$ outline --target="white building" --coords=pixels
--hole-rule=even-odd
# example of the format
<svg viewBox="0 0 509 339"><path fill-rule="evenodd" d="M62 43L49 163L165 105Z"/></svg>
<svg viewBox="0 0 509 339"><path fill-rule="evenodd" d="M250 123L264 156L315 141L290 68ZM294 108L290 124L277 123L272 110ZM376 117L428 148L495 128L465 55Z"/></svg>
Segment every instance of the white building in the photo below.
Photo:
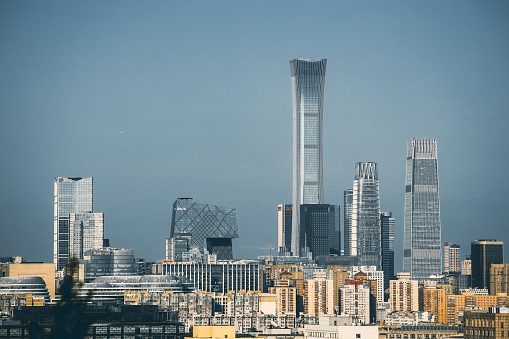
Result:
<svg viewBox="0 0 509 339"><path fill-rule="evenodd" d="M368 326L358 326L345 324L345 320L344 317L319 317L319 325L304 325L303 336L304 334L304 339L313 339L317 338L324 339L350 339L365 338L369 339L374 338L378 338L378 326L374 325Z"/></svg>
<svg viewBox="0 0 509 339"><path fill-rule="evenodd" d="M341 315L348 315L352 316L362 324L370 324L370 287L359 281L349 281L344 287L340 288L340 311Z"/></svg>

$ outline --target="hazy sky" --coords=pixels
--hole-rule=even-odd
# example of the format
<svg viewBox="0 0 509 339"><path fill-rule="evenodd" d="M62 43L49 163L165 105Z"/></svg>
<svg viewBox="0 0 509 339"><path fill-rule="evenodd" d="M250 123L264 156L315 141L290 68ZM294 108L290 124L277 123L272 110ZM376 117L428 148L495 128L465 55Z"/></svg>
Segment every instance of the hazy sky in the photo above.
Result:
<svg viewBox="0 0 509 339"><path fill-rule="evenodd" d="M509 165L509 1L157 1L143 1L0 1L0 256L22 256L31 261L53 261L53 181L56 176L94 177L94 211L105 213L105 235L114 247L133 248L137 257L153 260L164 258L165 238L169 236L171 205L177 197L193 197L196 201L237 208L240 239L234 240L234 257L247 258L268 254L268 246L277 247L277 203L291 203L292 163L292 121L290 60L294 58L328 58L324 106L324 169L325 203L343 204L343 191L352 186L355 162L364 161L378 162L382 211L392 211L396 219L396 268L402 267L402 253L405 159L408 139L433 137L438 143L442 240L462 245L462 255L470 254L470 241L486 237L501 240L509 247L509 182L507 172Z"/></svg>

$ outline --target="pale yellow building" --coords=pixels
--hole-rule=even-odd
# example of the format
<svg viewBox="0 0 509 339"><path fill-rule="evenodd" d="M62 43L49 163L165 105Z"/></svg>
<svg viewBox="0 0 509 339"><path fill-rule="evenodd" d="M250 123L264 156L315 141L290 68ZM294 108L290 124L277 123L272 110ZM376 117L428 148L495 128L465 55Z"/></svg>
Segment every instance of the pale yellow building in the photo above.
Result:
<svg viewBox="0 0 509 339"><path fill-rule="evenodd" d="M439 286L425 286L423 289L423 311L428 312L434 315L437 322L443 324L447 324L447 300L448 290Z"/></svg>
<svg viewBox="0 0 509 339"><path fill-rule="evenodd" d="M390 280L390 300L389 298L390 308L391 312L398 311L403 311L410 312L419 310L418 287L418 280L410 280L410 273L405 272L401 272L397 274L397 280Z"/></svg>
<svg viewBox="0 0 509 339"><path fill-rule="evenodd" d="M328 279L325 272L315 272L314 278L312 279L305 280L304 287L304 312L307 316L311 316L334 315L338 309L338 305L334 303L334 284L332 279Z"/></svg>
<svg viewBox="0 0 509 339"><path fill-rule="evenodd" d="M489 289L491 295L496 295L499 293L509 293L509 264L491 264L490 269L490 291Z"/></svg>
<svg viewBox="0 0 509 339"><path fill-rule="evenodd" d="M48 290L51 299L55 298L56 287L55 276L55 263L8 263L8 269L7 276L10 277L41 277L44 281Z"/></svg>
<svg viewBox="0 0 509 339"><path fill-rule="evenodd" d="M185 337L185 339L225 339L236 338L236 326L193 326L193 337Z"/></svg>
<svg viewBox="0 0 509 339"><path fill-rule="evenodd" d="M458 325L458 314L466 310L487 310L493 306L509 306L508 297L506 293L500 293L497 295L477 295L473 292L464 292L460 295L447 295L447 325Z"/></svg>
<svg viewBox="0 0 509 339"><path fill-rule="evenodd" d="M276 280L274 283L274 287L269 288L269 293L276 295L276 300L277 314L292 314L296 315L297 311L297 288L291 285L292 281L286 279L284 280Z"/></svg>

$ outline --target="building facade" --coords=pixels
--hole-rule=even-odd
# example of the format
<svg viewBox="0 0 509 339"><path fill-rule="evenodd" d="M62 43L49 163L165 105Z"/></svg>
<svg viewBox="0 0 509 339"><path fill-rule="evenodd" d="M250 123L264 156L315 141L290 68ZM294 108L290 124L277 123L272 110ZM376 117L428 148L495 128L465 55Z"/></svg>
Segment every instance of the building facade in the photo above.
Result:
<svg viewBox="0 0 509 339"><path fill-rule="evenodd" d="M344 250L343 254L348 257L352 256L352 250L351 246L352 242L352 217L353 195L353 189L348 189L344 191L343 217L344 233L343 237L344 241L344 247L343 245Z"/></svg>
<svg viewBox="0 0 509 339"><path fill-rule="evenodd" d="M502 293L509 294L509 264L491 264L490 269L490 295L497 295L498 293Z"/></svg>
<svg viewBox="0 0 509 339"><path fill-rule="evenodd" d="M168 250L167 256L167 260L181 261L183 253L189 252L192 248L198 248L200 251L206 249L209 253L217 255L217 259L222 260L233 260L232 239L238 238L238 232L236 212L235 208L230 208L194 202L192 198L179 198L174 202L169 242L167 246Z"/></svg>
<svg viewBox="0 0 509 339"><path fill-rule="evenodd" d="M57 271L63 269L68 262L70 257L70 236L71 230L70 217L71 213L84 213L93 211L93 177L83 178L79 177L75 178L57 177L54 181L54 261Z"/></svg>
<svg viewBox="0 0 509 339"><path fill-rule="evenodd" d="M444 244L444 249L443 253L444 257L444 273L456 273L461 272L461 250L460 245L455 244L446 242Z"/></svg>
<svg viewBox="0 0 509 339"><path fill-rule="evenodd" d="M292 242L291 251L294 256L300 256L300 229L299 225L300 219L300 204L323 204L324 195L323 190L323 110L325 75L327 59L316 60L296 59L290 61L292 88L293 120L293 173L292 196L293 213Z"/></svg>
<svg viewBox="0 0 509 339"><path fill-rule="evenodd" d="M429 139L413 139L408 142L408 150L406 164L405 198L404 215L404 238L403 271L411 273L411 279L424 279L435 274L440 274L442 270L441 257L441 231L438 176L437 153L437 144L435 140Z"/></svg>
<svg viewBox="0 0 509 339"><path fill-rule="evenodd" d="M471 283L473 288L490 289L490 264L502 264L504 259L503 252L503 243L504 242L490 239L484 239L471 242Z"/></svg>
<svg viewBox="0 0 509 339"><path fill-rule="evenodd" d="M380 212L380 205L379 186L377 164L373 162L364 163L360 162L355 164L355 178L353 184L353 194L350 237L351 239L351 255L357 257L357 261L360 266L376 266L379 270L381 267L381 232L379 220Z"/></svg>
<svg viewBox="0 0 509 339"><path fill-rule="evenodd" d="M291 254L291 248L292 226L292 204L279 204L278 207L278 252L280 256L285 256Z"/></svg>
<svg viewBox="0 0 509 339"><path fill-rule="evenodd" d="M392 215L392 212L381 212L380 215L381 237L381 246L382 258L381 269L384 273L384 281L383 285L384 291L388 289L390 284L390 280L395 280L394 269L394 229L395 219ZM388 293L385 297L385 301L389 300L388 299Z"/></svg>
<svg viewBox="0 0 509 339"><path fill-rule="evenodd" d="M85 251L100 248L103 246L104 232L104 213L99 213L87 212L85 213L70 213L69 218L70 227L69 240L69 252L70 256L79 259L83 259Z"/></svg>
<svg viewBox="0 0 509 339"><path fill-rule="evenodd" d="M407 272L401 272L397 274L397 280L390 280L390 298L389 300L391 312L398 311L408 312L419 311L419 299L418 280L410 280L410 274Z"/></svg>
<svg viewBox="0 0 509 339"><path fill-rule="evenodd" d="M300 234L300 249L304 248L312 254L312 258L315 258L319 256L328 256L333 251L338 249L332 249L332 243L334 243L337 247L339 243L339 228L336 224L339 220L339 206L324 204L304 204L300 206L300 225L301 229ZM331 234L337 235L337 239L331 239Z"/></svg>

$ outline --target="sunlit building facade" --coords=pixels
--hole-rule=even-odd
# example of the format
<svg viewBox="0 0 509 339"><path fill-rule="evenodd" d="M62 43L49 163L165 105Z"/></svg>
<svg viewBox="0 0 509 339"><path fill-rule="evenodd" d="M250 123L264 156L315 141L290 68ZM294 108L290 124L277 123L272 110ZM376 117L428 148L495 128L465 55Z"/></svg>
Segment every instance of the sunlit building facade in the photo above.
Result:
<svg viewBox="0 0 509 339"><path fill-rule="evenodd" d="M87 212L85 213L70 213L69 218L70 225L69 234L70 256L79 259L83 259L84 253L89 250L100 248L103 246L104 232L104 213L99 213Z"/></svg>
<svg viewBox="0 0 509 339"><path fill-rule="evenodd" d="M301 251L299 247L300 239L300 229L299 225L300 219L300 204L323 204L324 195L323 188L323 111L326 59L313 60L303 59L295 59L290 61L292 88L293 118L293 180L292 191L293 219L291 252L295 256L299 256Z"/></svg>
<svg viewBox="0 0 509 339"><path fill-rule="evenodd" d="M84 213L93 211L93 177L83 178L75 178L57 177L54 181L54 262L58 271L65 267L69 260L70 256L70 244L71 240L70 235L70 217L71 213Z"/></svg>
<svg viewBox="0 0 509 339"><path fill-rule="evenodd" d="M291 250L292 224L292 204L279 204L278 207L278 252L280 256L284 256L292 251Z"/></svg>
<svg viewBox="0 0 509 339"><path fill-rule="evenodd" d="M435 140L429 139L413 139L408 142L408 150L406 164L406 169L404 219L404 237L403 270L410 273L412 279L425 279L431 275L440 274L442 270L441 255L441 230L437 157L437 144Z"/></svg>

